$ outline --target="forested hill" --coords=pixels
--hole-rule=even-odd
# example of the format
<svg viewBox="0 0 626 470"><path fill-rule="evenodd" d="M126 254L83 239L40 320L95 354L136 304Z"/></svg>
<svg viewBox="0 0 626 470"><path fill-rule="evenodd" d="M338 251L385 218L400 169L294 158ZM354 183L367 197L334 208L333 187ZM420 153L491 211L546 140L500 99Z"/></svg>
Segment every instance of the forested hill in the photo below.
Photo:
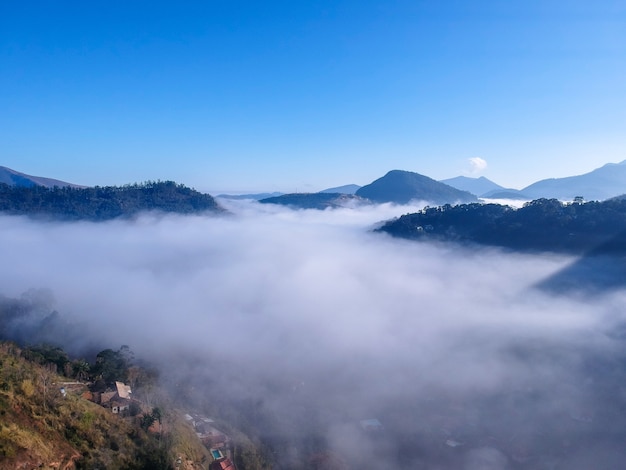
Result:
<svg viewBox="0 0 626 470"><path fill-rule="evenodd" d="M368 201L352 194L330 193L321 192L319 193L293 193L262 199L259 202L263 204L278 204L300 209L318 209L323 210L329 208L336 208L348 206L352 204L361 204Z"/></svg>
<svg viewBox="0 0 626 470"><path fill-rule="evenodd" d="M566 253L587 253L626 254L626 199L615 199L599 202L564 204L555 199L539 199L526 204L520 209L494 204L466 204L455 206L447 205L435 208L427 208L420 212L406 215L386 223L377 230L398 237L411 239L465 242L504 247L517 250L561 252Z"/></svg>
<svg viewBox="0 0 626 470"><path fill-rule="evenodd" d="M41 186L22 187L0 184L0 213L41 216L66 220L88 220L99 221L131 216L144 211L157 211L186 214L205 212L223 212L212 196L170 181L166 181L120 186L93 187L85 188L61 187L48 188Z"/></svg>

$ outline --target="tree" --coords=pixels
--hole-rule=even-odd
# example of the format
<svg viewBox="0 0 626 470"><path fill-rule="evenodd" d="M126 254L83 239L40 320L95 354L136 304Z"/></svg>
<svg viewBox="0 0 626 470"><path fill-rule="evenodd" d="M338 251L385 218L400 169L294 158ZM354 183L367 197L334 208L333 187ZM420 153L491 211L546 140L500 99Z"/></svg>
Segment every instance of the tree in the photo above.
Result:
<svg viewBox="0 0 626 470"><path fill-rule="evenodd" d="M98 353L96 357L96 362L93 371L95 377L99 378L108 383L116 381L126 381L128 377L129 358L131 354L128 346L123 346L117 351L110 349L106 349Z"/></svg>
<svg viewBox="0 0 626 470"><path fill-rule="evenodd" d="M58 371L62 373L65 371L65 367L70 361L66 352L60 347L45 344L43 345L30 347L24 350L24 356L31 361L47 366L51 366L52 372L56 372Z"/></svg>
<svg viewBox="0 0 626 470"><path fill-rule="evenodd" d="M156 418L150 413L144 413L141 418L140 422L140 426L146 431L153 425L156 420Z"/></svg>
<svg viewBox="0 0 626 470"><path fill-rule="evenodd" d="M91 367L89 363L83 359L79 359L72 362L72 368L74 376L78 380L85 380L88 376Z"/></svg>

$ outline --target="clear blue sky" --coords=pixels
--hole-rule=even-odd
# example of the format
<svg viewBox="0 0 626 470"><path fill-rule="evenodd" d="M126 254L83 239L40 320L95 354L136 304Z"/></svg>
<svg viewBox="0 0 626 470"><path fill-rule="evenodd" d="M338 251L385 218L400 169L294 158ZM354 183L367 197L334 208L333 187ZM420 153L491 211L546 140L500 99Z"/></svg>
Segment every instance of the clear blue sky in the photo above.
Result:
<svg viewBox="0 0 626 470"><path fill-rule="evenodd" d="M488 165L474 176L483 175L502 185L520 188L542 178L582 174L606 163L626 160L626 5L625 1L518 1L360 0L270 1L209 0L199 1L4 1L0 3L0 164L26 173L90 185L118 184L168 178L209 192L312 191L347 183L366 184L393 168L414 171L439 179L470 173L470 158L481 157Z"/></svg>

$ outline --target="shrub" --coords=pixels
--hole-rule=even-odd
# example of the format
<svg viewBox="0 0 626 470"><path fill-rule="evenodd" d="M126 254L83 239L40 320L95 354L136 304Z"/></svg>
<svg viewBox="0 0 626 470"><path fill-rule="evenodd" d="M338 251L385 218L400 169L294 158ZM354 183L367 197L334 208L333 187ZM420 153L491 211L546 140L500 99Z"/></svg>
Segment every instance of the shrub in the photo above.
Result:
<svg viewBox="0 0 626 470"><path fill-rule="evenodd" d="M30 397L34 394L35 390L35 387L33 383L30 379L24 379L21 384L21 389L24 394L26 397Z"/></svg>

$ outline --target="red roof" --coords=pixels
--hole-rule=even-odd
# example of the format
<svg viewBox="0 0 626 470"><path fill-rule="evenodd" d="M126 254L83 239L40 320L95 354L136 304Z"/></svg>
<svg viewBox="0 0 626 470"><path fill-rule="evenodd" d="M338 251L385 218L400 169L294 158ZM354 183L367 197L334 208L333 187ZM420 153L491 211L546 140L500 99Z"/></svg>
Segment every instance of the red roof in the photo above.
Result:
<svg viewBox="0 0 626 470"><path fill-rule="evenodd" d="M218 461L214 461L210 466L210 470L236 470L236 468L232 462L227 458Z"/></svg>

